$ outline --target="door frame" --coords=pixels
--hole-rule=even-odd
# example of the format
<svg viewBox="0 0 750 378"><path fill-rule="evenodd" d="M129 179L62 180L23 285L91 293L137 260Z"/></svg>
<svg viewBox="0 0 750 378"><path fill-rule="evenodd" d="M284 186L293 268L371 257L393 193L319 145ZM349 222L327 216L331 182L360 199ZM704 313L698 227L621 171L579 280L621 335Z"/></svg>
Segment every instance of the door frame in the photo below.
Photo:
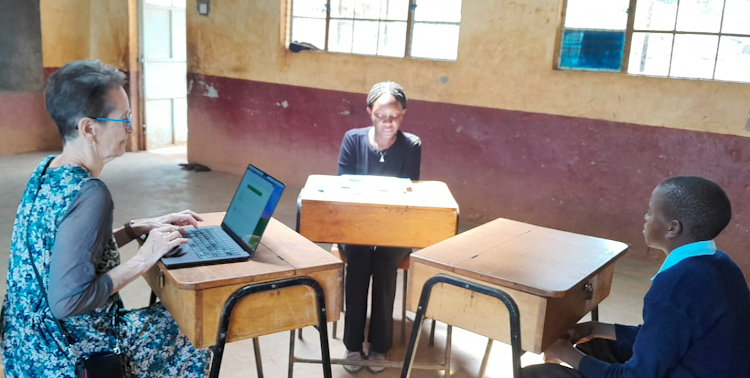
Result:
<svg viewBox="0 0 750 378"><path fill-rule="evenodd" d="M146 86L145 77L145 43L144 39L145 35L144 31L145 27L144 25L145 19L144 15L145 9L145 0L137 0L138 38L138 70L140 74L138 78L138 111L139 116L138 127L138 149L142 151L146 151L148 147L146 132L147 133L145 121L146 117L146 97L145 90ZM169 9L174 7L163 7L156 5L154 6L160 8ZM186 76L185 83L187 89L188 81ZM187 6L185 10L187 18Z"/></svg>
<svg viewBox="0 0 750 378"><path fill-rule="evenodd" d="M145 69L144 42L144 0L137 0L138 39L138 53L137 60L139 76L138 78L139 82L138 89L139 94L138 99L138 112L139 116L138 133L138 149L141 151L147 151L146 141L145 118Z"/></svg>

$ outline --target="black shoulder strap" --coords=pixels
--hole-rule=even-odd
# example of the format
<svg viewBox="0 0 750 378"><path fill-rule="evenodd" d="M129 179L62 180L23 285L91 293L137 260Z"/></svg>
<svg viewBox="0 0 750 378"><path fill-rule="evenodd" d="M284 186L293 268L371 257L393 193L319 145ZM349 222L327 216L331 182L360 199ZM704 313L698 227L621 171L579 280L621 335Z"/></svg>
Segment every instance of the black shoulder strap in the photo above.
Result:
<svg viewBox="0 0 750 378"><path fill-rule="evenodd" d="M32 250L30 240L30 233L27 229L27 248L30 262L43 295L43 300L49 307L47 291L46 290L40 275L37 269L32 256ZM52 317L60 331L65 337L65 346L67 347L75 342L72 336L65 329L59 320L53 314ZM42 185L42 179L46 171L53 159L50 159L45 166L38 179L38 185L34 195L34 198L32 202L32 209Z"/></svg>

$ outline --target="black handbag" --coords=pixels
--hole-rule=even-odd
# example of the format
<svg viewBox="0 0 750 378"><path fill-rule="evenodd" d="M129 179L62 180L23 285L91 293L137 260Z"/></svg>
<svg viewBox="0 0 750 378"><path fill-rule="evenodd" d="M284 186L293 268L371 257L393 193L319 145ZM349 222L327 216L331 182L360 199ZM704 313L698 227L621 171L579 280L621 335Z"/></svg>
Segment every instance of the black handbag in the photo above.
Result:
<svg viewBox="0 0 750 378"><path fill-rule="evenodd" d="M124 362L120 352L118 339L117 345L112 352L101 352L93 354L87 357L80 357L75 363L76 376L80 378L112 378L125 377ZM31 265L43 295L42 300L49 306L47 299L47 293L42 280L34 262L31 251L31 243L29 243L29 234L27 231L27 248ZM60 321L52 315L53 320L61 332L64 336L64 348L60 348L66 355L70 356L69 349L70 345L76 343L71 334L67 332ZM50 159L39 177L39 182L32 203L32 207L35 201L42 184L42 177L52 160ZM113 312L113 330L117 325L117 307Z"/></svg>
<svg viewBox="0 0 750 378"><path fill-rule="evenodd" d="M76 363L76 376L80 378L116 377L125 377L122 358L119 354L112 352L101 352L90 356L87 358L81 358Z"/></svg>

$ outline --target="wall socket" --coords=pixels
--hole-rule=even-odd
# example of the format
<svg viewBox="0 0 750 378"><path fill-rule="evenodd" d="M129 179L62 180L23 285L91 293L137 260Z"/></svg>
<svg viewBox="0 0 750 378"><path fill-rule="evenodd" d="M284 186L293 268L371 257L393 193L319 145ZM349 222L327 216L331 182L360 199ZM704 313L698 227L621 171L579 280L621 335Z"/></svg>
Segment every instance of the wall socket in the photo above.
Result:
<svg viewBox="0 0 750 378"><path fill-rule="evenodd" d="M210 0L197 0L197 6L199 14L204 16L208 16L210 12Z"/></svg>

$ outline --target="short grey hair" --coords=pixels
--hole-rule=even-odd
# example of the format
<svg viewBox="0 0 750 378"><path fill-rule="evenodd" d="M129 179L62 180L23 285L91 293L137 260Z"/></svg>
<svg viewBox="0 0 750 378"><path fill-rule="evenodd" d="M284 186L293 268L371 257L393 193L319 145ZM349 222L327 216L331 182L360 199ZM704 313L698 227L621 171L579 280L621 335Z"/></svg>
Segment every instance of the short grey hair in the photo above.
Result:
<svg viewBox="0 0 750 378"><path fill-rule="evenodd" d="M45 92L45 101L47 109L59 132L63 142L76 138L77 125L81 118L88 117L105 117L114 110L115 105L110 100L107 94L108 90L123 86L127 80L125 74L116 69L97 60L82 60L68 63L50 76Z"/></svg>

